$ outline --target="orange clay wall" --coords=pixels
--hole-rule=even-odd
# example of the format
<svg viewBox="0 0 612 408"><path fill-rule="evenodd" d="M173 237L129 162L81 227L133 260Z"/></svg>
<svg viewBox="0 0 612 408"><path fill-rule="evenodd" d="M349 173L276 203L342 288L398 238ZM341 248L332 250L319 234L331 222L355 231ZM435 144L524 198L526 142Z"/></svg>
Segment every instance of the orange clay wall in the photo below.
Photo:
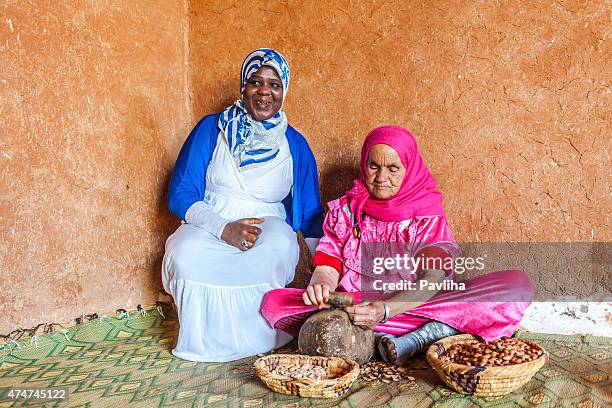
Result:
<svg viewBox="0 0 612 408"><path fill-rule="evenodd" d="M93 1L83 2L3 0L0 6L0 334L18 327L29 327L42 322L64 322L82 314L110 312L118 308L154 301L161 285L159 274L165 238L178 224L165 208L165 190L173 162L190 125L185 63L188 22L186 5L181 1Z"/></svg>
<svg viewBox="0 0 612 408"><path fill-rule="evenodd" d="M239 96L239 68L245 54L258 47L272 47L282 52L291 64L292 80L285 108L290 122L307 137L318 161L324 201L340 196L356 175L360 144L369 129L381 124L398 124L411 130L418 140L425 159L446 197L445 206L458 241L610 241L610 58L610 7L607 1L319 1L182 1L89 2L78 5L10 0L0 5L0 101L1 155L0 332L45 321L65 321L83 313L106 312L156 300L160 285L159 270L165 239L179 223L165 210L165 195L169 174L183 139L199 117L225 108ZM298 286L306 281L305 261L301 264ZM577 279L590 281L589 273L578 274Z"/></svg>
<svg viewBox="0 0 612 408"><path fill-rule="evenodd" d="M288 60L293 73L286 104L287 119L307 137L318 161L323 201L333 200L343 193L358 174L360 146L368 131L381 124L397 124L407 128L417 137L422 153L445 198L445 208L458 241L608 241L612 240L610 186L611 82L610 3L606 1L348 1L328 0L296 2L257 1L248 3L222 1L192 2L190 42L192 105L195 118L222 109L238 97L240 64L248 51L265 46L280 50ZM567 273L550 268L543 276L533 276L540 300L553 289L556 295L586 295L598 292L609 278L609 271L589 271L577 264L575 285L555 284L560 278L567 284ZM308 282L303 265L296 279L299 286ZM541 267L511 261L511 267ZM589 248L582 258L591 256Z"/></svg>

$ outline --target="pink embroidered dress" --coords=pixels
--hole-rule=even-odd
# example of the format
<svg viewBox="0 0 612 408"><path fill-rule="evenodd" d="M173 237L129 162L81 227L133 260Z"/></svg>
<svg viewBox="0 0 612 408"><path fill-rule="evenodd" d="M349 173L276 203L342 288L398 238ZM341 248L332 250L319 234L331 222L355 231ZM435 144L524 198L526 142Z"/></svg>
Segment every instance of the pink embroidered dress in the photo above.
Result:
<svg viewBox="0 0 612 408"><path fill-rule="evenodd" d="M314 266L327 265L336 269L340 275L338 290L347 291L354 296L356 303L371 295L371 287L363 282L372 276L369 271L362 271L361 255L377 242L404 248L411 257L431 246L438 247L454 259L460 252L443 211L441 194L435 189L435 182L423 162L413 137L404 129L393 126L384 126L371 131L364 144L361 163L362 180L357 180L347 195L328 203L329 209L323 227L324 235L319 244L313 260ZM374 331L398 335L406 334L433 320L441 321L463 332L477 335L488 341L503 336L511 336L516 329L533 297L533 287L527 275L517 269L494 272L464 281L465 289L441 291L424 303L377 325ZM373 200L363 185L366 163L370 148L377 143L386 143L398 152L407 171L400 192L389 200ZM303 289L282 288L270 291L265 296L260 310L271 326L296 336L305 319L318 310L317 306L306 306L303 301ZM408 274L402 277L414 281L417 274ZM452 271L448 271L446 279L452 279Z"/></svg>

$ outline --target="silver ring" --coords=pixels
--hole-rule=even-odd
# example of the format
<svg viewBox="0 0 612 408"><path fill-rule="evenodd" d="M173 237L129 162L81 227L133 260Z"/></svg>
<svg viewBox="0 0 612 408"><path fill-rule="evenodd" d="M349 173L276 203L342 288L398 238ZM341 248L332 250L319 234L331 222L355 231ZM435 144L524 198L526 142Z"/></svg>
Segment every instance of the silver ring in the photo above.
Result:
<svg viewBox="0 0 612 408"><path fill-rule="evenodd" d="M249 247L248 242L246 240L242 240L240 244L243 248L248 249Z"/></svg>

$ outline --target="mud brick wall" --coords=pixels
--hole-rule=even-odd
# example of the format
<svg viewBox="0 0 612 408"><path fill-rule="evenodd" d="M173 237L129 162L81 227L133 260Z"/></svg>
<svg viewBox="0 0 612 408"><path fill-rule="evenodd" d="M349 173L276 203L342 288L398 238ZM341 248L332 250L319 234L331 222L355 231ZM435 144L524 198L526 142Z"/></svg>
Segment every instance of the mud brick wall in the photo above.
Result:
<svg viewBox="0 0 612 408"><path fill-rule="evenodd" d="M102 313L155 300L160 286L159 270L165 238L178 224L165 208L165 191L171 168L190 124L186 74L186 35L188 21L186 3L150 1L95 1L77 2L8 0L0 4L0 203L0 334L20 326L28 327L41 322L63 322L84 313Z"/></svg>
<svg viewBox="0 0 612 408"><path fill-rule="evenodd" d="M191 4L190 40L192 105L195 117L223 109L239 96L239 67L246 53L263 45L282 51L293 69L286 107L288 120L307 137L319 163L322 197L326 202L343 194L357 175L361 142L370 129L380 124L397 124L407 128L417 137L423 156L445 196L445 207L457 240L465 242L570 241L611 241L610 217L612 211L610 161L611 108L610 85L610 3L606 1L429 1L425 2L331 1L315 2L279 2L257 1L244 5L239 2L215 1ZM536 270L530 270L538 289L578 295L597 292L606 274L577 269L573 278L581 284L570 287L551 284L562 277L567 282L568 271L547 272L539 277ZM296 283L304 284L308 278L303 266ZM517 267L529 265L521 259Z"/></svg>
<svg viewBox="0 0 612 408"><path fill-rule="evenodd" d="M293 73L285 110L291 123L306 136L319 163L324 201L339 197L356 175L360 144L370 129L381 124L398 124L411 130L418 140L425 159L445 196L445 207L458 241L611 241L610 162L610 1L431 1L423 2L345 1L132 1L95 1L70 4L8 0L0 4L0 169L0 271L0 331L45 321L63 321L82 313L99 312L154 301L160 288L159 268L165 240L179 222L165 210L165 189L174 160L191 127L203 115L222 110L239 96L239 67L247 52L262 46L276 48L287 57ZM589 271L577 270L574 277L585 294L599 284ZM303 259L295 285L303 285L309 276ZM553 275L539 278L537 285L545 289Z"/></svg>

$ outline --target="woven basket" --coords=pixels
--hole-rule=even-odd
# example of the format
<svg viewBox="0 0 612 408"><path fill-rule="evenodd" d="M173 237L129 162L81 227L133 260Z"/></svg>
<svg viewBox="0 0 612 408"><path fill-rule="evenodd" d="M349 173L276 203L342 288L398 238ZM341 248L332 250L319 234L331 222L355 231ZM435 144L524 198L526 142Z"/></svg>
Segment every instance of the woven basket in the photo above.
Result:
<svg viewBox="0 0 612 408"><path fill-rule="evenodd" d="M255 372L269 388L276 392L304 397L325 398L333 398L342 396L348 391L351 385L358 376L360 371L359 365L351 360L334 357L311 356L291 354L275 354L259 358L254 364ZM329 379L316 380L304 378L290 380L285 377L270 373L279 365L301 365L306 363L326 368Z"/></svg>
<svg viewBox="0 0 612 408"><path fill-rule="evenodd" d="M449 387L462 394L486 397L495 397L505 395L517 389L528 382L533 376L545 363L548 359L548 355L542 347L528 340L519 339L531 346L543 351L541 356L532 361L513 365L484 367L480 366L469 366L461 364L444 362L439 357L445 353L451 345L459 343L466 343L472 340L481 340L477 337L467 334L445 338L431 345L428 350L426 356L429 363L439 376Z"/></svg>

